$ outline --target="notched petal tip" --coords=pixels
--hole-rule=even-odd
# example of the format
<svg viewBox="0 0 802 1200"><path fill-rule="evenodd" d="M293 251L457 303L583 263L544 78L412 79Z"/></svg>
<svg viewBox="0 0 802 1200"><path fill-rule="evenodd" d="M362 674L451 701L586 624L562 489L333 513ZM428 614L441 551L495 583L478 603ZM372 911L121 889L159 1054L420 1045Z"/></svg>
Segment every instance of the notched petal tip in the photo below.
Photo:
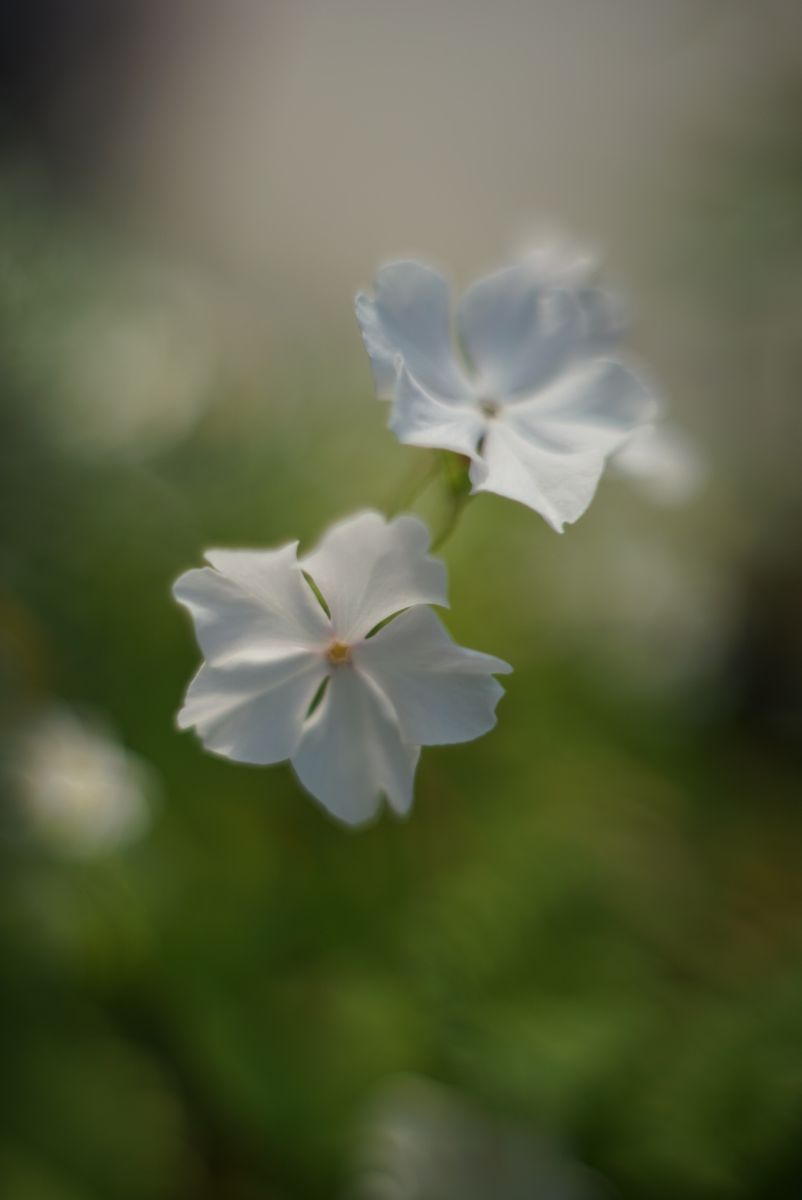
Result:
<svg viewBox="0 0 802 1200"><path fill-rule="evenodd" d="M221 574L228 575L232 567L236 566L255 556L266 561L278 562L286 558L291 559L297 557L298 539L285 542L269 549L240 547L234 549L226 548L212 548L203 552L203 557L210 566Z"/></svg>
<svg viewBox="0 0 802 1200"><path fill-rule="evenodd" d="M181 706L175 715L174 720L174 727L180 732L186 732L194 729L194 720L187 715L187 705L185 699Z"/></svg>
<svg viewBox="0 0 802 1200"><path fill-rule="evenodd" d="M208 593L221 579L220 573L208 566L190 568L181 574L174 582L171 587L171 594L174 600L194 618L197 607L208 603Z"/></svg>
<svg viewBox="0 0 802 1200"><path fill-rule="evenodd" d="M389 528L400 528L405 527L414 532L415 537L419 540L421 553L428 551L431 543L431 533L423 520L414 514L405 512L387 517L380 513L378 514L385 522Z"/></svg>
<svg viewBox="0 0 802 1200"><path fill-rule="evenodd" d="M190 568L177 577L170 586L170 593L173 599L183 607L186 602L183 596L193 577L198 573L206 569L204 568Z"/></svg>
<svg viewBox="0 0 802 1200"><path fill-rule="evenodd" d="M354 308L358 319L367 307L372 307L374 303L373 297L364 289L360 289L355 293L354 300Z"/></svg>
<svg viewBox="0 0 802 1200"><path fill-rule="evenodd" d="M382 798L377 795L376 806L371 813L364 815L351 815L336 810L324 802L302 783L304 790L327 816L345 830L352 833L361 832L378 824L383 813L384 805Z"/></svg>
<svg viewBox="0 0 802 1200"><path fill-rule="evenodd" d="M382 799L383 810L386 810L390 815L392 819L399 823L405 823L410 820L414 806L412 798L407 806L401 806L395 803L388 796L384 795Z"/></svg>

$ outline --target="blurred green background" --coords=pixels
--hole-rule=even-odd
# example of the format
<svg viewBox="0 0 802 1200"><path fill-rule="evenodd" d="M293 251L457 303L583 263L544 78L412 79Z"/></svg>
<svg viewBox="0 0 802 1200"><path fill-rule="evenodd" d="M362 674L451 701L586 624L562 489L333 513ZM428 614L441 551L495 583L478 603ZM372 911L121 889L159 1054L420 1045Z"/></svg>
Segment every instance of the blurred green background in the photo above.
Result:
<svg viewBox="0 0 802 1200"><path fill-rule="evenodd" d="M802 161L799 10L789 3L504 3L166 4L3 5L0 219L0 711L4 722L0 873L0 1195L11 1200L313 1200L331 1196L391 1200L509 1197L719 1200L802 1196L802 489L798 387L802 362ZM382 258L410 250L449 264L463 285L542 226L575 231L605 248L607 274L627 289L637 317L633 339L705 465L705 485L681 506L661 507L643 486L610 477L579 524L559 538L530 512L488 496L471 503L447 548L454 637L514 663L496 730L473 745L424 751L412 817L353 833L333 824L283 768L249 769L209 757L173 721L199 654L169 585L209 547L315 541L329 523L360 506L389 507L420 460L385 432L350 303ZM419 511L438 518L431 492Z"/></svg>

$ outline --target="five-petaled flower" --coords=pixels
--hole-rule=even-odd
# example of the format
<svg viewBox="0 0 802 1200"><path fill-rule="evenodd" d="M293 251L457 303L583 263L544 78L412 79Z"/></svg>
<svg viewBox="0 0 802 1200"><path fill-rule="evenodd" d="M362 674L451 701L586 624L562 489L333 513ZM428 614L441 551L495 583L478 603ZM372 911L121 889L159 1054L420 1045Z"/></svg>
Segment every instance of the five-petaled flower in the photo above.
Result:
<svg viewBox="0 0 802 1200"><path fill-rule="evenodd" d="M648 387L628 365L613 356L620 329L600 291L586 284L580 271L575 280L531 257L476 282L463 296L457 310L458 336L468 362L458 356L450 328L448 284L438 271L414 261L393 262L378 270L374 295L359 293L355 306L380 397L392 400L390 426L402 443L453 451L469 458L473 492L490 491L529 505L558 530L577 519L590 504L608 456L621 447L638 427L652 419L657 405Z"/></svg>
<svg viewBox="0 0 802 1200"><path fill-rule="evenodd" d="M388 523L376 512L362 512L333 526L316 549L299 560L295 542L273 550L214 550L205 554L210 566L186 572L175 584L174 595L191 613L205 661L191 683L177 720L180 728L194 727L208 750L240 762L269 765L289 758L302 784L335 817L350 824L362 824L377 813L382 793L396 813L405 814L411 806L414 775L421 745L463 742L479 737L495 724L495 706L504 691L492 675L512 670L503 660L456 645L428 604L447 606L445 565L428 555L429 535L421 521L407 514Z"/></svg>

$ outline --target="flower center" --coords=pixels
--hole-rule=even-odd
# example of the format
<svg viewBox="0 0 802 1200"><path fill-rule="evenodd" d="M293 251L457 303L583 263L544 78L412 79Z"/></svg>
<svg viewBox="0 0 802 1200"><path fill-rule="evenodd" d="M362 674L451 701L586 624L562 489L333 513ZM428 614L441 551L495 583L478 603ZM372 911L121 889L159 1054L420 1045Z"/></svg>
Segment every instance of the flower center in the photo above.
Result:
<svg viewBox="0 0 802 1200"><path fill-rule="evenodd" d="M496 417L500 410L500 406L499 402L491 397L481 397L478 402L479 409L485 417L491 419Z"/></svg>
<svg viewBox="0 0 802 1200"><path fill-rule="evenodd" d="M341 665L350 662L351 656L351 649L349 645L338 640L334 640L329 646L327 650L327 657L329 662L333 665Z"/></svg>

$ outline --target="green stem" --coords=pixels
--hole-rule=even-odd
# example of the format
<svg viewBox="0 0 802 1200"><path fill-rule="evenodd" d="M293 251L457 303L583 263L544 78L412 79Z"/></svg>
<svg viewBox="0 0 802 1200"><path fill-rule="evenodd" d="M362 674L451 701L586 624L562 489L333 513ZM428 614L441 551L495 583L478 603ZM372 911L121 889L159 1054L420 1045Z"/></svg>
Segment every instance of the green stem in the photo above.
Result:
<svg viewBox="0 0 802 1200"><path fill-rule="evenodd" d="M416 469L397 496L396 501L388 506L388 515L392 517L409 508L432 481L439 477L446 495L448 508L443 521L432 542L431 551L437 551L454 532L464 508L470 498L470 481L468 473L468 460L463 456L451 451L434 451L429 454L422 469Z"/></svg>
<svg viewBox="0 0 802 1200"><path fill-rule="evenodd" d="M464 492L452 497L451 505L445 521L432 541L431 548L432 553L438 551L453 534L458 524L463 511L471 497L470 493Z"/></svg>
<svg viewBox="0 0 802 1200"><path fill-rule="evenodd" d="M409 476L396 495L395 500L388 505L388 515L392 517L408 509L440 471L440 459L436 453L431 453L427 458L422 471L419 467Z"/></svg>

